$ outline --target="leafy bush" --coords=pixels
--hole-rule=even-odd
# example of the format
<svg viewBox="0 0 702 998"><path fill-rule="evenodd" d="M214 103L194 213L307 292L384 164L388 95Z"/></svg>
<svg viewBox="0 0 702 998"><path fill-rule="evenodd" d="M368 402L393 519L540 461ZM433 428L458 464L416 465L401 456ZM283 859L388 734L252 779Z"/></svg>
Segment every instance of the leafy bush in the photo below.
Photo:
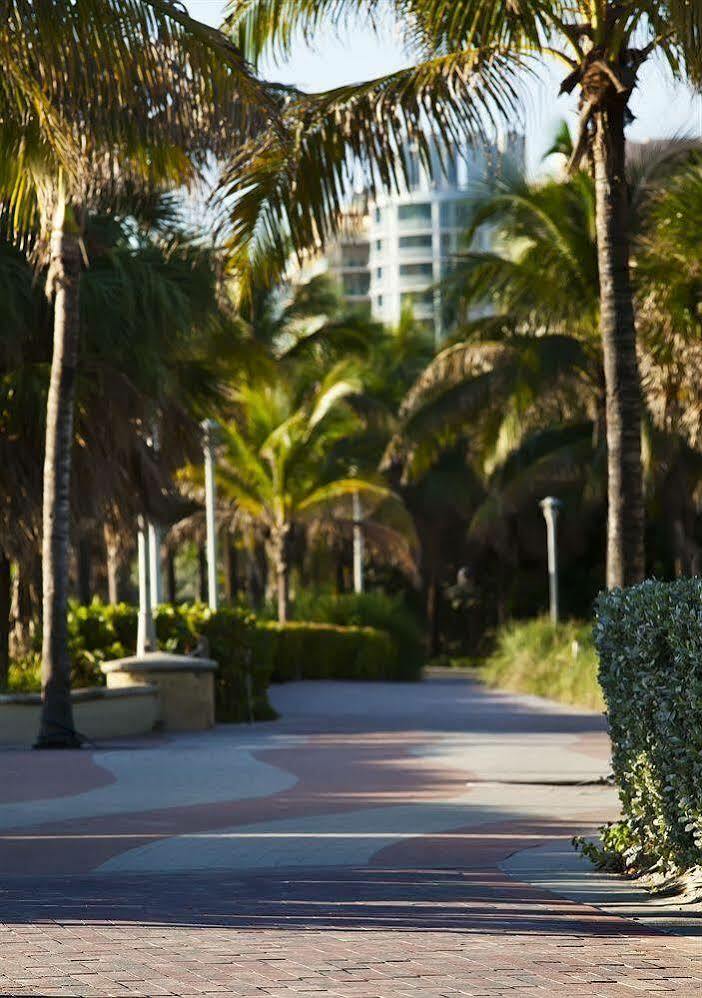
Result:
<svg viewBox="0 0 702 998"><path fill-rule="evenodd" d="M368 627L383 631L390 635L396 651L394 658L395 666L391 672L386 671L386 678L400 680L418 680L425 660L421 628L405 604L402 596L390 596L379 591L360 594L329 595L314 597L309 597L302 594L297 598L294 608L295 619L352 627Z"/></svg>
<svg viewBox="0 0 702 998"><path fill-rule="evenodd" d="M595 638L600 660L600 679L606 699L613 746L613 765L623 810L623 820L609 837L610 848L615 840L625 843L624 860L630 868L645 869L657 864L664 870L684 869L702 862L702 579L685 579L670 583L648 581L634 587L602 594L597 600Z"/></svg>
<svg viewBox="0 0 702 998"><path fill-rule="evenodd" d="M484 663L482 676L490 686L537 695L561 702L596 710L603 710L604 703L597 677L597 662L590 625L582 622L564 622L555 627L548 618L538 618L530 621L510 623L498 631L494 650Z"/></svg>
<svg viewBox="0 0 702 998"><path fill-rule="evenodd" d="M247 721L250 713L255 721L276 717L266 697L273 663L273 638L258 626L254 617L245 611L225 609L214 612L204 605L196 605L162 606L155 611L156 631L160 647L173 653L191 654L206 641L208 654L220 664L215 677L215 711L218 722ZM69 615L70 650L73 662L73 681L76 686L104 684L105 679L99 664L110 659L124 657L134 653L137 634L137 608L124 604L113 606L94 601L88 606L72 606Z"/></svg>
<svg viewBox="0 0 702 998"><path fill-rule="evenodd" d="M342 627L329 624L291 622L284 625L270 623L259 625L274 637L274 656L273 679L281 682L298 679L381 680L395 678L397 671L396 650L388 633L367 627Z"/></svg>
<svg viewBox="0 0 702 998"><path fill-rule="evenodd" d="M39 656L33 653L24 658L10 664L7 685L6 689L0 689L0 693L33 693L41 691L41 665Z"/></svg>

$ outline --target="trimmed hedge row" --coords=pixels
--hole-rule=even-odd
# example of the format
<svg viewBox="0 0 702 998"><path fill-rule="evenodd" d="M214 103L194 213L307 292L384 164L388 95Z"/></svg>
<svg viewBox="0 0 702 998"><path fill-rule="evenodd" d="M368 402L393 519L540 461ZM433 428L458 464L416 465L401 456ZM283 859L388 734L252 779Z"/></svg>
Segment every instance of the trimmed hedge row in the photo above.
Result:
<svg viewBox="0 0 702 998"><path fill-rule="evenodd" d="M387 678L398 680L416 681L420 678L426 656L424 648L422 631L415 618L405 604L401 595L391 595L378 591L370 592L312 596L303 592L297 598L293 607L294 620L304 622L310 621L344 627L369 627L386 633L390 636L394 649L395 663L390 672L386 671Z"/></svg>
<svg viewBox="0 0 702 998"><path fill-rule="evenodd" d="M221 722L265 720L276 716L268 701L267 690L271 681L283 682L298 679L386 680L415 677L413 667L408 668L393 638L383 630L358 626L347 627L318 623L289 622L285 625L258 621L254 615L242 609L221 609L216 612L201 604L159 607L154 614L159 647L176 653L190 654L200 649L218 662L220 667L215 675L216 719ZM106 680L99 666L103 661L133 655L137 636L137 608L126 604L113 606L94 601L90 606L73 606L68 615L74 686L102 685Z"/></svg>
<svg viewBox="0 0 702 998"><path fill-rule="evenodd" d="M613 747L614 773L619 789L624 819L603 833L605 848L622 853L625 866L642 870L656 865L665 870L680 870L702 863L702 579L684 579L669 584L650 580L637 586L600 595L596 605L595 640L600 659L600 680L606 700Z"/></svg>
<svg viewBox="0 0 702 998"><path fill-rule="evenodd" d="M394 678L397 671L397 651L389 635L382 631L368 627L345 627L316 623L290 622L284 625L268 623L259 625L275 638L272 680L280 682L302 679L380 680Z"/></svg>

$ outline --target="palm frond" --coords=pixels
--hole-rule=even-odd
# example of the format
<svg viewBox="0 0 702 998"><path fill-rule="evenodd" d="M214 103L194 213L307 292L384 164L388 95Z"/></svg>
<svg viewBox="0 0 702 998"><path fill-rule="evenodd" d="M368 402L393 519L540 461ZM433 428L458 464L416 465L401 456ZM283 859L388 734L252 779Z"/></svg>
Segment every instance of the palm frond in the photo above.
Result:
<svg viewBox="0 0 702 998"><path fill-rule="evenodd" d="M243 145L226 170L216 201L223 218L222 226L233 272L240 276L243 291L249 291L254 274L264 282L273 282L288 264L291 245L299 257L325 243L339 230L341 210L346 200L349 181L357 168L364 169L370 194L400 187L406 167L403 150L409 140L415 143L425 164L431 165L431 148L426 126L428 122L446 145L464 142L466 134L484 139L507 114L515 120L520 105L521 61L494 48L446 54L405 70L362 84L342 87L324 94L310 95L289 91L283 119L290 142L273 132Z"/></svg>

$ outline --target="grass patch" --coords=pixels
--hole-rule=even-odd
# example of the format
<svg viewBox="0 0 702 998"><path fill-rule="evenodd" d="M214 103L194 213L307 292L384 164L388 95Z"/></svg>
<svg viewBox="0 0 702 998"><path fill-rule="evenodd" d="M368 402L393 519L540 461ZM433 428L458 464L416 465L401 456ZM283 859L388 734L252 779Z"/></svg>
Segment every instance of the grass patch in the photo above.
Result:
<svg viewBox="0 0 702 998"><path fill-rule="evenodd" d="M604 701L597 677L598 663L592 635L592 624L581 621L566 621L554 627L548 618L538 618L530 621L512 622L497 632L494 652L485 660L480 673L482 678L489 686L515 692L529 693L568 704L598 711L604 710Z"/></svg>

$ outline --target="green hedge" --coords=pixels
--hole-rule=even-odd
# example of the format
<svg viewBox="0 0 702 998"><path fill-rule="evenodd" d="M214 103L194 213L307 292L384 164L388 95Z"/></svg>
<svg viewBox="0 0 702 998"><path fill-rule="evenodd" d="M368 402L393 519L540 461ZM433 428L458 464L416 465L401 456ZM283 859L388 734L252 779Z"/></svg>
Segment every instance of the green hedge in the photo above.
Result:
<svg viewBox="0 0 702 998"><path fill-rule="evenodd" d="M597 601L595 639L600 658L600 681L604 690L613 745L613 763L624 815L623 820L604 834L605 847L623 850L625 865L642 870L656 865L665 870L685 869L702 862L702 580L688 579L670 583L648 581L629 589L602 594Z"/></svg>
<svg viewBox="0 0 702 998"><path fill-rule="evenodd" d="M564 621L555 628L548 618L537 618L529 621L516 621L506 625L497 632L494 649L482 665L481 676L488 685L512 691L532 694L569 704L599 711L605 707L597 676L597 658L593 643L591 624L580 621Z"/></svg>
<svg viewBox="0 0 702 998"><path fill-rule="evenodd" d="M293 612L295 621L324 623L345 627L365 627L386 632L391 638L395 651L393 668L386 667L385 674L387 679L414 681L420 678L425 659L422 631L416 619L406 605L401 595L390 595L376 591L359 594L335 594L311 596L303 592L299 594L293 606Z"/></svg>
<svg viewBox="0 0 702 998"><path fill-rule="evenodd" d="M272 680L280 682L301 679L381 680L395 678L397 670L397 651L389 635L382 631L367 627L341 627L328 624L293 622L282 625L269 622L261 625L274 639Z"/></svg>
<svg viewBox="0 0 702 998"><path fill-rule="evenodd" d="M265 720L276 716L268 701L267 692L272 670L274 639L258 625L254 616L242 610L222 609L214 613L204 605L160 606L154 615L160 648L183 654L192 653L204 638L210 656L220 664L215 677L215 707L217 722L248 721L250 711L254 720ZM99 666L103 661L134 654L137 633L137 609L125 604L111 606L95 601L88 606L72 606L69 615L70 646L73 663L73 682L75 686L101 685L106 680Z"/></svg>

